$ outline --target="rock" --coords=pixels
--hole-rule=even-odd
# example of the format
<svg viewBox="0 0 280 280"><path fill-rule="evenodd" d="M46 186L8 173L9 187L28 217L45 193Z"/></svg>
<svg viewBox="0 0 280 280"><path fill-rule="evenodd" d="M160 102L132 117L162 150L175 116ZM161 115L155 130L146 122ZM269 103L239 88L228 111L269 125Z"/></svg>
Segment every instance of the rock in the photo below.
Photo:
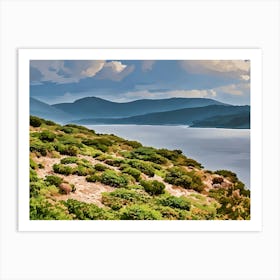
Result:
<svg viewBox="0 0 280 280"><path fill-rule="evenodd" d="M72 191L72 189L71 185L66 183L62 183L62 185L61 183L59 187L60 189L63 193L68 194Z"/></svg>

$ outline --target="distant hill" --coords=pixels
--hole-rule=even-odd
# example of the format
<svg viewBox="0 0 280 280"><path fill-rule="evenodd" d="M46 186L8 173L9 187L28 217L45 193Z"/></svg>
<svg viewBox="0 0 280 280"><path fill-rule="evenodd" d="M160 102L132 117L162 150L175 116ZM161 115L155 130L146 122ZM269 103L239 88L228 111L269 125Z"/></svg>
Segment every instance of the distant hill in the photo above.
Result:
<svg viewBox="0 0 280 280"><path fill-rule="evenodd" d="M159 125L190 125L197 124L201 121L206 121L214 117L215 117L217 121L221 117L233 115L237 116L240 114L247 113L247 118L243 116L244 118L241 122L248 123L250 108L249 106L234 106L212 105L208 106L195 108L188 108L177 110L155 113L147 114L124 118L116 118L84 119L79 120L74 122L81 124L124 124ZM211 127L215 127L215 119L213 119ZM242 126L242 123L239 123L239 126Z"/></svg>
<svg viewBox="0 0 280 280"><path fill-rule="evenodd" d="M40 101L34 98L30 98L30 115L32 115L51 120L61 122L67 121L74 117L72 117L68 114L50 105Z"/></svg>
<svg viewBox="0 0 280 280"><path fill-rule="evenodd" d="M133 116L146 114L150 113L176 110L186 108L202 107L212 105L228 105L212 99L202 98L180 98L158 99L145 99L133 101L132 102L120 103L110 101L95 97L87 97L77 100L72 103L64 103L56 104L52 105L52 107L63 111L71 115L76 119L103 118L120 118Z"/></svg>
<svg viewBox="0 0 280 280"><path fill-rule="evenodd" d="M194 121L191 127L208 127L225 128L246 129L250 129L250 112L246 111L240 113L231 115L223 116L219 115L211 118L199 121Z"/></svg>

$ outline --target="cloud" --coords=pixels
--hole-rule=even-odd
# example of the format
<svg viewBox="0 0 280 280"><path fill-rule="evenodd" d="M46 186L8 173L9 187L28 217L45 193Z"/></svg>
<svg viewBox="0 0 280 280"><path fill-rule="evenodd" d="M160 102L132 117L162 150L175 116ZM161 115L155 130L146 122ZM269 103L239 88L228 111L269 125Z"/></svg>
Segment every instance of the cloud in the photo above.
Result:
<svg viewBox="0 0 280 280"><path fill-rule="evenodd" d="M146 90L135 91L124 93L120 98L118 95L117 99L112 96L110 96L112 100L117 100L121 102L128 101L130 101L140 99L153 99L172 98L176 97L189 98L201 98L205 97L212 98L216 97L216 93L214 89L211 89L207 90L176 90L162 91L164 92L158 91L159 92Z"/></svg>
<svg viewBox="0 0 280 280"><path fill-rule="evenodd" d="M141 67L143 72L147 72L152 70L153 68L154 63L155 65L155 61L153 60L143 60L142 63Z"/></svg>
<svg viewBox="0 0 280 280"><path fill-rule="evenodd" d="M179 63L183 69L190 73L197 74L222 75L243 80L249 80L250 76L250 61L240 60L187 60L181 61Z"/></svg>
<svg viewBox="0 0 280 280"><path fill-rule="evenodd" d="M42 82L51 82L59 84L73 83L77 83L82 79L92 77L98 77L98 79L109 79L115 81L119 81L132 72L134 68L133 65L129 66L125 65L118 61L107 62L103 60L96 60L92 61L88 60L64 60L66 61L58 60L32 60L30 66L30 81L34 84Z"/></svg>
<svg viewBox="0 0 280 280"><path fill-rule="evenodd" d="M220 93L239 96L245 95L248 95L250 92L250 84L248 83L240 83L238 84L232 84L215 88L214 90L218 93Z"/></svg>
<svg viewBox="0 0 280 280"><path fill-rule="evenodd" d="M134 65L125 65L118 61L114 61L110 62L107 62L102 69L98 74L96 77L98 79L108 79L114 81L120 81L131 73L134 69Z"/></svg>

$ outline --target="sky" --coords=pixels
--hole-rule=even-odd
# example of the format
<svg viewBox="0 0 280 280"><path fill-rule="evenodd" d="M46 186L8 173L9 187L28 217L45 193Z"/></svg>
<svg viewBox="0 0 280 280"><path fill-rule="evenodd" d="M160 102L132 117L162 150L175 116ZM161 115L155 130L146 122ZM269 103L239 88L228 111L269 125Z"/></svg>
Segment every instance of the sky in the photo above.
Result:
<svg viewBox="0 0 280 280"><path fill-rule="evenodd" d="M53 104L65 102L71 102L84 97L94 96L117 102L127 102L139 99L156 99L178 97L182 97L189 98L193 97L210 98L226 103L237 105L250 105L250 61L244 60L106 60L32 60L30 63L30 96L49 104Z"/></svg>

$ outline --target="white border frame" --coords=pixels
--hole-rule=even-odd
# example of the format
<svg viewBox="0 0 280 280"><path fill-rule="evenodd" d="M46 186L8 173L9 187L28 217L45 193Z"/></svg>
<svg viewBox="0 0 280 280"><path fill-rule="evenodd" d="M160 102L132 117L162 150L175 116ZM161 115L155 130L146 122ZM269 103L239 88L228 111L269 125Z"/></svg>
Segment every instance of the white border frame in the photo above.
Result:
<svg viewBox="0 0 280 280"><path fill-rule="evenodd" d="M18 49L18 75L19 79L18 86L19 107L18 122L18 132L19 138L18 145L19 153L18 168L19 172L18 201L18 230L21 231L261 231L262 227L262 115L262 82L261 49ZM187 60L232 60L236 59L241 60L249 59L251 62L251 98L251 120L251 213L251 220L247 221L217 221L213 220L209 221L47 221L43 220L37 221L29 220L29 148L29 105L29 68L30 60L39 60L98 60L102 59L107 60L115 59L128 60L140 60L149 59L158 60L162 59Z"/></svg>

